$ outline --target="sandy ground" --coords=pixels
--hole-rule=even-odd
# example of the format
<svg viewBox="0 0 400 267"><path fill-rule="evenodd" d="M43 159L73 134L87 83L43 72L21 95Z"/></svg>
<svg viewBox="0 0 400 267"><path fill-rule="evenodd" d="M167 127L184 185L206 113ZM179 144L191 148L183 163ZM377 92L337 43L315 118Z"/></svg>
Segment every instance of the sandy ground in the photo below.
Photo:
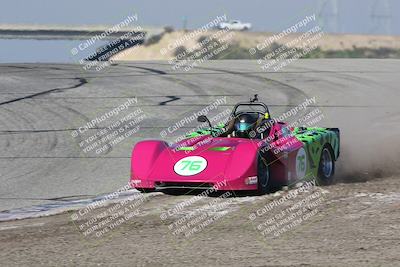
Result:
<svg viewBox="0 0 400 267"><path fill-rule="evenodd" d="M400 177L389 177L362 183L339 184L321 188L312 188L281 204L252 221L248 218L256 211L296 190L282 191L277 194L258 197L219 198L215 197L205 198L166 218L161 215L194 196L172 196L152 194L139 206L139 212L103 235L96 237L94 233L85 235L78 227L88 221L80 220L72 221L73 212L45 218L0 223L0 257L2 266L28 265L33 266L99 266L189 266L325 266L399 266L400 260L398 249L400 242L399 210L400 204ZM320 195L321 201L306 204L307 213L302 214L303 221L277 236L275 231L263 235L259 225L276 216L299 201L313 195ZM203 205L218 200L226 203L223 214L197 232L191 234L187 231L176 232L179 220L197 211L199 216L206 214L210 217L219 210L202 210ZM90 212L99 214L111 206Z"/></svg>

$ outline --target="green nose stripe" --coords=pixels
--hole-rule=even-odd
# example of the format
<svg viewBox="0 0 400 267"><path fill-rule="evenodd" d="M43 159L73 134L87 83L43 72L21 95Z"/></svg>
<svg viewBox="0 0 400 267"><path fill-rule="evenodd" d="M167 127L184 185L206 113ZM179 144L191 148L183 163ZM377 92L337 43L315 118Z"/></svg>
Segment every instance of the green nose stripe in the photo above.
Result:
<svg viewBox="0 0 400 267"><path fill-rule="evenodd" d="M194 149L194 147L180 147L178 148L177 149L177 150L186 151L193 151Z"/></svg>
<svg viewBox="0 0 400 267"><path fill-rule="evenodd" d="M216 151L226 151L230 149L232 147L211 147L213 148L209 148L209 150Z"/></svg>

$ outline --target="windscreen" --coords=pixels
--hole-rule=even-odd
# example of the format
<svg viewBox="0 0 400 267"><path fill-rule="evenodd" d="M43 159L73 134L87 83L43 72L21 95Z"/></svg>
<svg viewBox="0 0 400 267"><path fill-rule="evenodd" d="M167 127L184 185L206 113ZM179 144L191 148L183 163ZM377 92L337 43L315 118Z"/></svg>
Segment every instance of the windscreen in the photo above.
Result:
<svg viewBox="0 0 400 267"><path fill-rule="evenodd" d="M242 104L238 106L237 107L235 113L236 114L242 113L245 112L252 112L263 113L263 114L268 111L266 109L264 106L255 104Z"/></svg>

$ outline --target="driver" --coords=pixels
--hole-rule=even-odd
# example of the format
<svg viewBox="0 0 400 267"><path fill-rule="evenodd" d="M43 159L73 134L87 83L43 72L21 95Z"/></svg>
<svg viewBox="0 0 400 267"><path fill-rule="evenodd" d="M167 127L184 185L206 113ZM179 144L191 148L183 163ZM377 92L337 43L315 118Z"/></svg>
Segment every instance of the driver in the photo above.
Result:
<svg viewBox="0 0 400 267"><path fill-rule="evenodd" d="M239 115L236 119L234 124L234 128L235 136L241 138L250 138L249 134L251 130L253 130L257 122L258 116L257 114L251 114L246 113Z"/></svg>

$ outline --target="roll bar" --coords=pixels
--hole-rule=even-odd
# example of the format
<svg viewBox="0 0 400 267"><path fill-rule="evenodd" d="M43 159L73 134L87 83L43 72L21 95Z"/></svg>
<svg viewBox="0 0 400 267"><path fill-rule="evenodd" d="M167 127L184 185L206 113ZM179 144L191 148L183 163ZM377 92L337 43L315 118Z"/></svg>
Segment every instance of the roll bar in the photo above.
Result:
<svg viewBox="0 0 400 267"><path fill-rule="evenodd" d="M269 110L267 105L265 103L259 102L238 102L234 107L232 111L231 116L235 116L236 114L236 112L239 106L259 106L263 108L264 108L264 113L268 112L269 115Z"/></svg>

